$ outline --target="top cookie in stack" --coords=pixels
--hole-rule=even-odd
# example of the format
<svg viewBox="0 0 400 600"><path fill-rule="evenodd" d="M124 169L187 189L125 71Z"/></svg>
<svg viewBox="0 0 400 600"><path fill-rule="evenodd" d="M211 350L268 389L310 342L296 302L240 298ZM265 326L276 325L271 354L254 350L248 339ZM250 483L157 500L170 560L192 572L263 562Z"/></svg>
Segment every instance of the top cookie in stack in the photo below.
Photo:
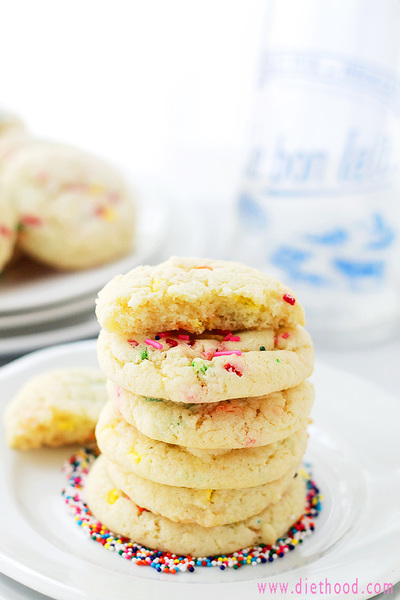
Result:
<svg viewBox="0 0 400 600"><path fill-rule="evenodd" d="M218 402L229 399L262 396L297 386L311 374L313 365L313 350L311 340L304 328L304 312L292 291L278 281L259 271L238 263L200 259L173 257L161 265L139 267L110 281L100 293L97 305L97 315L102 328L99 339L99 362L106 375L115 383L136 394L186 403L199 403Z"/></svg>

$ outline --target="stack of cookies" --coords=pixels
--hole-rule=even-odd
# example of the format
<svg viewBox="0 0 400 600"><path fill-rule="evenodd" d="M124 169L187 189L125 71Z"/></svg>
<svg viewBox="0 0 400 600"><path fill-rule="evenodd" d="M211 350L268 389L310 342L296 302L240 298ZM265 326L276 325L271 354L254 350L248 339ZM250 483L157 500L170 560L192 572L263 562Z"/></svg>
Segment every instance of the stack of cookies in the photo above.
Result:
<svg viewBox="0 0 400 600"><path fill-rule="evenodd" d="M296 475L307 444L306 428L314 397L312 385L306 380L313 368L313 350L310 338L304 329L304 312L292 292L282 284L263 273L240 264L223 261L172 258L161 265L139 267L110 281L99 294L97 313L102 328L98 343L99 363L108 379L109 400L101 414L95 431L101 454L90 471L86 486L86 500L93 514L109 529L146 546L182 555L204 556L229 553L259 543L272 544L290 528L304 512L306 491L303 478Z"/></svg>

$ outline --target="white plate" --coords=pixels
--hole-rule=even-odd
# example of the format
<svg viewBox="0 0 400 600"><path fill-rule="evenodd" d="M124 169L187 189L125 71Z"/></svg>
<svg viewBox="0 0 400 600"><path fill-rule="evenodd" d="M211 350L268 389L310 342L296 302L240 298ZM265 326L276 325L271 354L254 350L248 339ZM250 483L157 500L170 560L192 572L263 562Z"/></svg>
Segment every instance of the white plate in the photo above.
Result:
<svg viewBox="0 0 400 600"><path fill-rule="evenodd" d="M145 198L138 210L137 231L135 242L135 248L131 254L118 261L99 267L76 272L57 272L29 261L18 263L3 274L0 284L0 313L35 310L54 304L97 293L102 286L111 279L114 275L125 272L138 265L142 264L152 256L160 245L168 231L169 223L169 210L165 201Z"/></svg>
<svg viewBox="0 0 400 600"><path fill-rule="evenodd" d="M28 453L13 452L5 447L4 433L0 433L0 483L1 505L0 570L5 574L36 590L61 600L75 598L105 600L131 600L138 597L174 600L178 597L204 600L205 593L210 599L225 598L236 600L259 595L257 583L285 583L293 592L301 577L303 585L328 581L333 585L358 582L359 593L343 597L368 598L374 595L373 587L367 591L367 584L395 583L400 577L400 515L399 508L400 486L400 438L399 434L400 403L385 392L367 382L327 366L317 365L314 378L317 389L317 398L313 414L315 425L312 429L307 457L312 463L315 477L325 497L323 510L316 522L316 532L292 553L274 563L221 572L217 568L197 569L194 574L182 573L176 576L167 576L148 568L139 567L87 540L66 511L60 496L65 480L60 468L64 460L70 456L72 449L44 450ZM24 381L41 370L78 365L96 366L95 342L82 342L41 351L18 360L0 370L1 401L3 408ZM274 597L287 598L278 590ZM313 598L334 596L312 594Z"/></svg>
<svg viewBox="0 0 400 600"><path fill-rule="evenodd" d="M16 313L8 313L0 314L0 332L8 329L19 330L36 324L49 323L64 318L88 312L91 308L94 312L96 295L90 295L90 296L66 303L57 304L50 307L45 307L39 310L33 311L20 311ZM14 330L9 335L14 335Z"/></svg>
<svg viewBox="0 0 400 600"><path fill-rule="evenodd" d="M37 349L57 344L69 342L97 336L100 328L92 310L91 312L60 321L52 322L47 325L40 324L26 329L29 333L22 333L8 336L0 337L0 356L4 356L24 353Z"/></svg>

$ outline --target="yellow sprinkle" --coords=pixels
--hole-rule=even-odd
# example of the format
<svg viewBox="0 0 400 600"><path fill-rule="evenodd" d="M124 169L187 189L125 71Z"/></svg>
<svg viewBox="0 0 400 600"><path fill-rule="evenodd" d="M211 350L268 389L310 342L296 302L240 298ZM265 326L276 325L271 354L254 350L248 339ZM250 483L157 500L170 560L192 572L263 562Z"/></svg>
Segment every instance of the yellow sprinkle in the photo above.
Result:
<svg viewBox="0 0 400 600"><path fill-rule="evenodd" d="M243 297L244 296L237 296L237 298L236 299L238 303L243 305L249 309L253 309L252 310L256 309L258 310L260 305L254 302L252 299Z"/></svg>
<svg viewBox="0 0 400 600"><path fill-rule="evenodd" d="M212 489L208 490L207 489L207 493L206 497L207 501L211 502L212 497L214 493L214 490Z"/></svg>
<svg viewBox="0 0 400 600"><path fill-rule="evenodd" d="M107 543L103 546L107 549L110 547L110 543Z"/></svg>
<svg viewBox="0 0 400 600"><path fill-rule="evenodd" d="M160 290L160 286L161 280L156 280L152 283L151 288L152 292L156 292Z"/></svg>
<svg viewBox="0 0 400 600"><path fill-rule="evenodd" d="M290 544L297 545L298 541L296 539L292 539L291 542L292 543Z"/></svg>
<svg viewBox="0 0 400 600"><path fill-rule="evenodd" d="M130 453L136 457L134 459L137 464L141 461L141 455L139 454L133 449Z"/></svg>
<svg viewBox="0 0 400 600"><path fill-rule="evenodd" d="M302 468L301 467L300 472L301 476L304 478L308 478L308 473Z"/></svg>
<svg viewBox="0 0 400 600"><path fill-rule="evenodd" d="M89 194L95 196L102 194L105 192L105 189L103 185L99 184L89 184L87 189Z"/></svg>
<svg viewBox="0 0 400 600"><path fill-rule="evenodd" d="M117 214L115 210L114 210L110 207L104 207L101 212L101 215L100 215L102 219L108 222L113 222L117 219Z"/></svg>
<svg viewBox="0 0 400 600"><path fill-rule="evenodd" d="M114 504L120 496L120 495L116 489L113 489L109 491L107 497L107 502L110 504Z"/></svg>

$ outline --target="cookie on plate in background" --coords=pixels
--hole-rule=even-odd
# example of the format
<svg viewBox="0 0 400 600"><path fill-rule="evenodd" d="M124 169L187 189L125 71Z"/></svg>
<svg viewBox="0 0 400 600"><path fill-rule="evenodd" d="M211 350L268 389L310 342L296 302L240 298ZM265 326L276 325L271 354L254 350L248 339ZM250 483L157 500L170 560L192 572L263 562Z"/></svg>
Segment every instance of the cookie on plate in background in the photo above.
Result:
<svg viewBox="0 0 400 600"><path fill-rule="evenodd" d="M0 187L0 272L2 271L12 256L15 245L17 233L17 214L14 207Z"/></svg>
<svg viewBox="0 0 400 600"><path fill-rule="evenodd" d="M94 440L94 429L100 412L107 400L107 396L104 376L98 369L90 368L66 368L40 374L27 382L21 389L6 409L4 420L7 444L13 448L21 450L29 450L45 446L54 447L74 443L84 443Z"/></svg>
<svg viewBox="0 0 400 600"><path fill-rule="evenodd" d="M23 252L42 263L61 270L75 270L89 268L106 263L126 254L131 250L135 226L135 209L132 195L119 171L104 161L81 150L65 145L42 141L32 141L11 157L2 173L6 194L16 207L18 212L20 228L18 243Z"/></svg>
<svg viewBox="0 0 400 600"><path fill-rule="evenodd" d="M6 135L11 132L20 131L25 131L25 126L22 120L18 116L13 113L3 109L0 109L0 136Z"/></svg>

